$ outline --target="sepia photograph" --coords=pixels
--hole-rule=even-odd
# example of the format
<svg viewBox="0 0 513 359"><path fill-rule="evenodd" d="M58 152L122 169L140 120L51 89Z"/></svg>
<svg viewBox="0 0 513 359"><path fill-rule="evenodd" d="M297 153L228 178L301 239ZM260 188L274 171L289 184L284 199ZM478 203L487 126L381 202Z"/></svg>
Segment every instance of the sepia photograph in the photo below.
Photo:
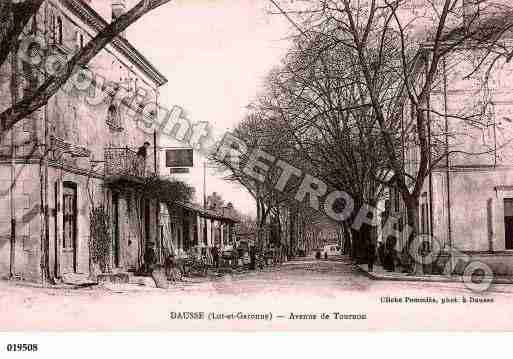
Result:
<svg viewBox="0 0 513 359"><path fill-rule="evenodd" d="M513 2L509 0L0 0L0 333L0 355L42 351L44 337L28 341L9 339L9 333L229 333L511 332L513 326ZM126 350L138 340L126 338Z"/></svg>

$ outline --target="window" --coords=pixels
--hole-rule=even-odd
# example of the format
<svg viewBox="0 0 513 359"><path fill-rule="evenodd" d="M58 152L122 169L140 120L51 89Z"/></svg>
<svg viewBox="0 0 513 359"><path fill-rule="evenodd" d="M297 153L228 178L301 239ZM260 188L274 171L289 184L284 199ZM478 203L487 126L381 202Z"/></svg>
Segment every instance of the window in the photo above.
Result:
<svg viewBox="0 0 513 359"><path fill-rule="evenodd" d="M80 34L79 37L79 44L81 50L84 46L84 38L82 34Z"/></svg>
<svg viewBox="0 0 513 359"><path fill-rule="evenodd" d="M65 184L64 188L63 199L63 249L75 249L76 233L76 221L77 215L76 192L76 188L69 184Z"/></svg>
<svg viewBox="0 0 513 359"><path fill-rule="evenodd" d="M50 22L51 24L51 38L53 43L57 42L56 41L56 17L52 13Z"/></svg>
<svg viewBox="0 0 513 359"><path fill-rule="evenodd" d="M117 131L121 131L121 123L119 115L117 106L115 104L111 104L108 109L107 117L107 121L106 121L111 130Z"/></svg>

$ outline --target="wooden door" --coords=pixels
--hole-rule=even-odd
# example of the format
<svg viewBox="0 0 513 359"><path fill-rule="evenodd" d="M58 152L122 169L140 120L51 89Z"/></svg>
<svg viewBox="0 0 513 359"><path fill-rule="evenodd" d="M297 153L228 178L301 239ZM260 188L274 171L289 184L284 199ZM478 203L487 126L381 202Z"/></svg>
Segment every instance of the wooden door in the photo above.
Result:
<svg viewBox="0 0 513 359"><path fill-rule="evenodd" d="M62 273L74 273L77 271L76 260L77 254L76 250L77 244L77 195L76 186L64 183L63 192L63 240L62 263Z"/></svg>
<svg viewBox="0 0 513 359"><path fill-rule="evenodd" d="M114 268L118 268L120 265L120 241L119 218L119 196L117 193L113 193L112 200L112 207L113 225L112 242L113 264Z"/></svg>
<svg viewBox="0 0 513 359"><path fill-rule="evenodd" d="M504 214L505 236L505 249L508 250L513 249L513 199L509 198L504 198Z"/></svg>

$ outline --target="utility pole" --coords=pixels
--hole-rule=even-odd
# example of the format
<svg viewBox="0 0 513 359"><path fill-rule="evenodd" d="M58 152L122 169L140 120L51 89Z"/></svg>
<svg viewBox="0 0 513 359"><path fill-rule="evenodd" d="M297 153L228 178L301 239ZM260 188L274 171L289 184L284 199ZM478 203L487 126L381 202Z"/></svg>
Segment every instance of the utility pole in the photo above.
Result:
<svg viewBox="0 0 513 359"><path fill-rule="evenodd" d="M444 109L445 131L445 139L446 161L446 183L447 205L447 230L449 249L450 251L449 256L451 271L450 275L454 269L454 261L452 237L451 209L451 199L450 176L450 170L449 147L449 137L448 133L449 129L448 116L448 109L447 86L448 88L447 79L446 60L443 56L443 79Z"/></svg>
<svg viewBox="0 0 513 359"><path fill-rule="evenodd" d="M9 278L14 280L15 274L15 261L16 239L16 219L15 198L14 200L16 189L15 166L15 150L14 127L11 131L11 156L10 177L11 181L10 186L10 206L11 226L10 249L10 271Z"/></svg>
<svg viewBox="0 0 513 359"><path fill-rule="evenodd" d="M16 187L15 164L15 157L16 153L15 144L15 126L10 131L10 149L11 153L10 176L10 189L9 187L10 203L11 229L10 240L10 265L9 278L14 280L15 274L15 262L16 240L16 220L15 197ZM11 64L12 68L11 81L11 89L12 105L16 104L18 101L18 80L17 73L18 69L16 65L17 63L17 57L11 54Z"/></svg>
<svg viewBox="0 0 513 359"><path fill-rule="evenodd" d="M207 209L207 205L206 184L206 173L207 163L205 160L203 163L203 206L205 213ZM207 227L207 219L205 214L204 219L204 227L203 231L204 237L204 243L208 245L207 232L208 234Z"/></svg>
<svg viewBox="0 0 513 359"><path fill-rule="evenodd" d="M44 135L43 133L44 142L42 148L43 153L41 154L39 170L40 189L41 193L40 197L41 205L40 211L41 225L41 281L43 286L47 285L48 283L53 284L53 280L50 275L49 264L49 224L48 201L48 154L50 147L49 141L48 120L47 105L44 108Z"/></svg>
<svg viewBox="0 0 513 359"><path fill-rule="evenodd" d="M156 245L158 246L158 253L159 263L163 263L163 235L160 220L160 207L161 203L157 197L155 211L156 217L156 221L157 241ZM158 177L159 173L158 174L157 155L157 132L158 131L154 130L153 137L153 146L154 152L153 150L154 160L154 175Z"/></svg>

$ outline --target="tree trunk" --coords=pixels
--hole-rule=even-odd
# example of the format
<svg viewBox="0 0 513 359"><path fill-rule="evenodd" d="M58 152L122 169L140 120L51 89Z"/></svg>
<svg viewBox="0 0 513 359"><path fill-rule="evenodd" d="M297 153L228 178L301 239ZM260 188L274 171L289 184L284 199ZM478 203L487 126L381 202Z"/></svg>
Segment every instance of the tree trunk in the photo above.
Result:
<svg viewBox="0 0 513 359"><path fill-rule="evenodd" d="M367 263L368 255L368 245L371 239L371 228L368 224L363 224L359 231L356 231L357 240L354 244L355 250L355 258L357 261L357 263Z"/></svg>
<svg viewBox="0 0 513 359"><path fill-rule="evenodd" d="M257 241L259 248L263 248L265 240L265 235L264 231L265 227L265 221L267 216L267 212L265 208L265 206L262 200L258 197L256 198L257 208Z"/></svg>
<svg viewBox="0 0 513 359"><path fill-rule="evenodd" d="M49 253L48 218L47 188L46 168L46 150L44 150L40 163L40 196L41 206L40 210L41 236L41 268L42 284L45 285L46 283L55 284L55 282L50 272L49 257Z"/></svg>
<svg viewBox="0 0 513 359"><path fill-rule="evenodd" d="M419 204L419 200L413 196L409 195L404 199L407 213L407 222L411 229L409 237L407 240L407 245L404 250L407 250L407 254L405 257L413 260L413 274L420 275L424 273L423 264L423 257L419 252L420 248L414 252L411 249L415 239L419 232L419 213L418 208Z"/></svg>
<svg viewBox="0 0 513 359"><path fill-rule="evenodd" d="M5 1L1 0L0 3L0 66L2 66L5 61L8 57L12 41L11 39L14 22L14 15L12 9L12 1Z"/></svg>
<svg viewBox="0 0 513 359"><path fill-rule="evenodd" d="M342 223L344 231L343 232L343 244L344 254L348 254L350 258L354 258L352 256L352 238L351 234L352 234L349 223L345 221Z"/></svg>
<svg viewBox="0 0 513 359"><path fill-rule="evenodd" d="M294 207L289 211L290 221L289 219L290 227L290 233L289 231L290 237L290 256L293 257L295 256L295 252L297 245L297 215L297 211Z"/></svg>
<svg viewBox="0 0 513 359"><path fill-rule="evenodd" d="M358 245L360 241L360 232L355 230L356 229L350 228L351 234L351 257L353 261L357 263L359 258L358 253Z"/></svg>
<svg viewBox="0 0 513 359"><path fill-rule="evenodd" d="M281 222L280 209L278 205L277 214L277 227L278 225L277 233L278 237L277 239L278 243L277 243L281 248L282 240L282 224Z"/></svg>

